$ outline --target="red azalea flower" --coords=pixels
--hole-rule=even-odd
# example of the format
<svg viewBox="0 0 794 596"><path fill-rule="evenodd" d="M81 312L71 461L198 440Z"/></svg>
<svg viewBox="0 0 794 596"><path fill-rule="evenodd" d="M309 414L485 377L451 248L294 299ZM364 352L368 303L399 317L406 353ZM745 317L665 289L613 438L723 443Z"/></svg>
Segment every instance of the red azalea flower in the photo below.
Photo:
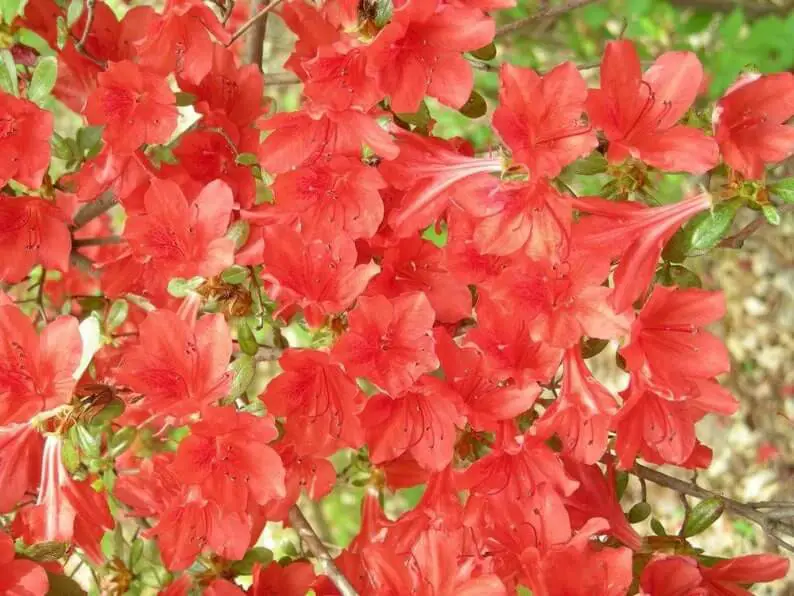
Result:
<svg viewBox="0 0 794 596"><path fill-rule="evenodd" d="M263 568L259 563L255 564L253 571L253 583L248 592L249 596L270 596L274 594L285 596L304 596L311 586L315 578L314 570L310 562L296 561L284 566L275 562Z"/></svg>
<svg viewBox="0 0 794 596"><path fill-rule="evenodd" d="M452 142L402 131L395 131L399 157L380 164L380 170L386 180L395 187L406 192L399 207L391 211L389 223L399 237L411 236L437 219L447 207L453 186L468 178L478 174L501 171L502 165L500 159L486 158L476 158L460 153ZM457 193L466 189L456 188Z"/></svg>
<svg viewBox="0 0 794 596"><path fill-rule="evenodd" d="M726 163L747 178L758 179L764 175L764 163L777 163L794 154L794 128L785 124L794 114L794 76L790 72L763 76L748 75L738 80L718 102L713 116L715 136Z"/></svg>
<svg viewBox="0 0 794 596"><path fill-rule="evenodd" d="M66 316L59 317L45 328L38 336L32 323L16 306L0 306L0 425L16 422L27 422L30 417L63 404L71 399L75 383L73 376L81 359L82 345L77 319Z"/></svg>
<svg viewBox="0 0 794 596"><path fill-rule="evenodd" d="M51 154L50 141L53 131L53 113L41 109L33 103L25 99L21 99L0 91L0 153L3 157L0 161L0 188L12 179L30 188L38 188L42 183L44 175L48 170Z"/></svg>
<svg viewBox="0 0 794 596"><path fill-rule="evenodd" d="M751 592L743 587L751 584L774 581L786 577L791 563L784 557L772 555L749 555L721 561L707 567L690 556L657 554L643 570L640 580L640 596L680 596L720 594L735 596L751 596Z"/></svg>
<svg viewBox="0 0 794 596"><path fill-rule="evenodd" d="M301 63L307 78L304 89L304 93L316 107L331 110L346 110L354 107L367 112L384 97L375 79L367 71L367 54L363 48L352 48L342 52L335 46L326 46L321 48L316 57Z"/></svg>
<svg viewBox="0 0 794 596"><path fill-rule="evenodd" d="M478 176L475 183L467 184L455 199L476 221L475 226L470 235L480 254L505 256L510 255L523 248L526 255L531 259L556 261L564 258L567 253L572 219L572 209L569 201L557 192L545 181L534 179L527 183L501 182L490 176Z"/></svg>
<svg viewBox="0 0 794 596"><path fill-rule="evenodd" d="M493 114L493 126L512 152L513 160L528 167L533 178L556 177L565 166L588 154L597 146L598 142L594 132L582 119L587 92L587 85L574 64L566 61L542 77L532 70L505 65L500 69L500 105Z"/></svg>
<svg viewBox="0 0 794 596"><path fill-rule="evenodd" d="M64 272L69 270L69 258L71 250L71 236L67 226L68 218L60 208L54 204L36 197L22 198L15 198L0 194L0 280L15 283L25 278L36 265Z"/></svg>
<svg viewBox="0 0 794 596"><path fill-rule="evenodd" d="M382 394L370 398L361 416L361 422L365 430L372 463L378 464L395 459L408 450L422 468L433 471L440 471L451 463L456 439L456 426L462 425L463 418L460 414L459 397L441 381L425 375L413 386L395 398Z"/></svg>
<svg viewBox="0 0 794 596"><path fill-rule="evenodd" d="M43 596L49 592L49 582L47 574L44 568L34 561L23 558L15 558L14 542L11 536L4 532L0 532L0 593L12 596Z"/></svg>
<svg viewBox="0 0 794 596"><path fill-rule="evenodd" d="M730 360L727 350L722 341L701 328L725 316L725 301L722 292L710 292L698 289L684 289L656 286L633 324L630 341L621 348L620 352L630 370L639 371L646 367L655 376L674 386L680 385L682 377L711 378L730 371Z"/></svg>
<svg viewBox="0 0 794 596"><path fill-rule="evenodd" d="M632 156L664 171L682 171L700 174L716 166L719 161L719 150L715 141L697 129L677 124L694 102L703 81L703 68L695 54L688 52L668 52L659 57L651 68L643 75L639 58L632 42L621 40L608 42L601 67L601 89L590 90L586 104L587 111L594 126L603 130L609 142L608 157L611 162L620 162Z"/></svg>
<svg viewBox="0 0 794 596"><path fill-rule="evenodd" d="M711 207L712 201L709 194L692 195L676 203L654 208L645 208L636 203L616 202L594 197L571 199L575 208L592 215L587 218L582 218L574 227L577 248L590 253L595 262L603 262L620 255L620 262L614 274L615 290L610 299L616 313L623 313L646 291L654 275L663 247L681 225L696 214Z"/></svg>
<svg viewBox="0 0 794 596"><path fill-rule="evenodd" d="M439 363L434 351L434 342L432 331L435 314L424 294L416 292L402 295L390 300L382 296L359 298L357 306L348 314L349 327L334 347L333 355L341 361L350 374L368 379L393 396L398 395L412 385L421 375L437 368Z"/></svg>
<svg viewBox="0 0 794 596"><path fill-rule="evenodd" d="M511 378L503 378L488 367L485 357L480 350L470 346L460 347L444 329L435 328L436 349L444 374L445 381L463 400L468 423L476 430L485 431L496 431L499 421L510 420L527 411L532 407L540 393L540 387L534 382L517 383Z"/></svg>
<svg viewBox="0 0 794 596"><path fill-rule="evenodd" d="M573 459L588 464L593 464L600 460L607 447L609 430L612 418L619 408L614 396L593 377L582 358L580 346L576 345L567 349L563 361L563 381L560 395L544 413L534 426L538 434L548 436L555 434L561 439L563 452Z"/></svg>
<svg viewBox="0 0 794 596"><path fill-rule="evenodd" d="M218 180L206 185L191 205L173 181L152 179L149 187L144 196L145 214L131 216L127 221L124 235L135 252L142 256L150 256L152 265L171 276L190 278L196 275L212 277L233 264L234 241L225 237L233 206L232 192L228 185Z"/></svg>
<svg viewBox="0 0 794 596"><path fill-rule="evenodd" d="M43 448L43 438L29 423L0 425L0 486L4 486L0 496L0 513L9 513L13 511L26 493L35 493L39 485Z"/></svg>
<svg viewBox="0 0 794 596"><path fill-rule="evenodd" d="M326 446L333 447L339 441L351 447L357 447L363 442L357 416L364 406L363 395L353 380L337 365L332 363L328 354L320 351L287 349L278 361L283 372L270 382L261 398L273 415L286 418L286 429L300 454L307 454L326 452Z"/></svg>
<svg viewBox="0 0 794 596"><path fill-rule="evenodd" d="M96 157L85 162L82 168L75 173L64 176L61 180L74 187L75 192L81 201L87 201L95 199L102 193L108 191L112 192L114 197L129 211L142 210L142 205L138 206L136 192L148 187L149 180L153 175L149 162L138 154L121 154L115 153L106 146Z"/></svg>
<svg viewBox="0 0 794 596"><path fill-rule="evenodd" d="M210 33L222 44L229 42L230 36L223 28L217 17L208 6L194 0L169 0L165 13L152 23L147 33L145 42L140 49L141 65L159 74L161 78L173 72L183 79L198 85L204 76L211 70L213 62L213 43Z"/></svg>
<svg viewBox="0 0 794 596"><path fill-rule="evenodd" d="M202 420L190 425L190 435L180 442L172 468L181 482L199 486L203 497L217 503L224 513L247 511L249 500L261 505L285 496L284 467L277 453L268 444L279 435L271 418L256 416L227 407L213 407L202 410Z"/></svg>
<svg viewBox="0 0 794 596"><path fill-rule="evenodd" d="M471 51L484 47L493 40L495 30L494 22L479 10L443 3L436 0L408 0L394 12L391 22L381 31L367 50L369 71L375 75L382 92L390 96L391 108L394 112L412 113L417 111L424 96L428 95L453 108L460 108L469 98L473 85L473 75L470 66L462 56L462 52Z"/></svg>
<svg viewBox="0 0 794 596"><path fill-rule="evenodd" d="M110 64L108 69L97 76L98 87L89 97L84 111L90 124L104 126L103 137L112 150L119 153L132 153L143 144L162 144L168 141L176 127L178 114L174 95L161 75L145 70L135 63L126 60Z"/></svg>
<svg viewBox="0 0 794 596"><path fill-rule="evenodd" d="M275 196L276 211L290 220L300 223L301 231L310 236L331 239L342 231L353 239L370 238L376 233L383 219L384 211L383 203L379 191L387 186L377 169L364 165L357 157L335 156L328 160L320 160L310 165L279 174L271 187Z"/></svg>
<svg viewBox="0 0 794 596"><path fill-rule="evenodd" d="M354 242L342 234L329 241L308 239L291 229L279 226L271 226L264 230L265 244L263 259L265 267L265 280L272 286L271 295L279 304L279 314L293 305L300 306L309 325L313 327L321 326L326 315L339 313L349 308L364 289L369 281L379 271L375 263L356 265L357 255Z"/></svg>
<svg viewBox="0 0 794 596"><path fill-rule="evenodd" d="M165 417L172 416L177 418L199 411L202 407L227 396L232 376L226 371L233 349L230 332L222 315L206 315L191 325L171 311L154 311L139 326L139 343L128 348L118 370L118 381L129 386L133 391L142 394L142 405L154 414Z"/></svg>
<svg viewBox="0 0 794 596"><path fill-rule="evenodd" d="M382 295L390 299L406 292L417 291L424 292L435 312L438 320L443 323L454 323L472 314L472 296L468 287L449 272L445 265L443 251L430 242L418 237L402 239L398 244L385 250L381 263L381 271L367 287L366 294L371 296Z"/></svg>

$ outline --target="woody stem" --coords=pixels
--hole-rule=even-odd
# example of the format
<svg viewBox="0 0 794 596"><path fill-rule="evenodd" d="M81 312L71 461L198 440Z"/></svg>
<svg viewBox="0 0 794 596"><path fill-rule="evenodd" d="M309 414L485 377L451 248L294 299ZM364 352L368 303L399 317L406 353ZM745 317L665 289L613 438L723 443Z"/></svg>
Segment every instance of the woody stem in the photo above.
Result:
<svg viewBox="0 0 794 596"><path fill-rule="evenodd" d="M324 573L335 586L342 596L358 596L357 592L349 581L334 563L333 559L324 545L311 526L298 506L294 504L289 511L289 522L297 532L306 547L321 565Z"/></svg>
<svg viewBox="0 0 794 596"><path fill-rule="evenodd" d="M265 18L267 14L283 2L283 0L274 0L273 2L267 4L240 27L232 36L227 46L227 47L231 45L244 34L261 19Z"/></svg>
<svg viewBox="0 0 794 596"><path fill-rule="evenodd" d="M654 469L636 463L631 472L637 477L671 489L683 495L687 495L701 499L716 498L722 502L726 510L749 520L760 526L761 528L773 542L783 549L794 552L794 545L780 537L781 533L785 536L794 536L794 527L787 523L782 522L767 512L762 512L752 506L724 496L690 482L673 477Z"/></svg>
<svg viewBox="0 0 794 596"><path fill-rule="evenodd" d="M560 6L543 8L530 16L507 24L497 29L496 33L496 37L498 37L512 33L527 26L548 18L556 18L576 9L598 1L600 0L571 0Z"/></svg>
<svg viewBox="0 0 794 596"><path fill-rule="evenodd" d="M86 0L86 18L85 25L80 38L76 43L76 49L82 52L93 24L95 0Z"/></svg>
<svg viewBox="0 0 794 596"><path fill-rule="evenodd" d="M71 227L71 231L73 232L81 228L92 220L106 212L116 204L117 200L113 194L109 192L104 192L92 201L81 207L75 215Z"/></svg>

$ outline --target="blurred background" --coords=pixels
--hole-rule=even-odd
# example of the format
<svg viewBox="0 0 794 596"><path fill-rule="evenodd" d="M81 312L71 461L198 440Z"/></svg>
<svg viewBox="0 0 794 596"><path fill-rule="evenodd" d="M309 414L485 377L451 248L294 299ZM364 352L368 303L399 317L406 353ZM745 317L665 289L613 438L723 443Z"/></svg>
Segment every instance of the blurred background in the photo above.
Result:
<svg viewBox="0 0 794 596"><path fill-rule="evenodd" d="M622 37L635 40L642 58L650 63L666 50L690 50L698 54L710 78L697 107L700 119L710 122L712 105L739 75L746 72L773 72L794 70L794 0L608 0L589 2L518 0L516 7L497 13L500 27L540 14L552 14L497 37L495 57L476 71L476 87L487 103L487 113L475 119L428 101L429 113L437 123L433 133L443 137L461 136L469 140L480 154L498 144L488 124L498 96L497 64L507 62L544 71L567 59L576 62L591 85L598 84L598 64L606 41ZM698 430L702 440L714 450L713 467L698 476L697 483L742 501L794 501L794 251L794 214L789 210L777 226L764 222L740 249L718 248L706 255L688 260L686 266L700 277L703 288L724 290L728 307L727 316L715 331L725 339L733 358L733 372L723 380L742 403L739 413L731 419L707 418ZM726 515L696 541L712 555L725 556L775 550L762 531L746 520ZM289 83L282 66L292 47L293 37L277 18L271 18L265 47L266 73L273 73L266 90L281 111L298 107L301 86ZM343 546L358 532L360 491L353 487L333 492L315 511L314 520L332 543ZM685 510L677 494L649 485L655 515L672 531L679 527ZM680 199L686 178L668 174L655 180L654 198L662 203ZM385 506L394 514L414 505L422 492L417 488L388 497ZM599 375L618 390L622 379L615 375L614 352L602 354L596 364ZM759 588L758 594L794 594L794 584L791 580ZM736 232L755 219L758 215L745 209L733 224ZM794 176L794 162L780 165L774 176ZM582 188L582 180L572 180L584 192L598 193L599 188ZM625 498L629 505L638 499L629 491ZM568 12L561 9L572 4L582 5ZM346 468L351 462L339 461L337 465Z"/></svg>

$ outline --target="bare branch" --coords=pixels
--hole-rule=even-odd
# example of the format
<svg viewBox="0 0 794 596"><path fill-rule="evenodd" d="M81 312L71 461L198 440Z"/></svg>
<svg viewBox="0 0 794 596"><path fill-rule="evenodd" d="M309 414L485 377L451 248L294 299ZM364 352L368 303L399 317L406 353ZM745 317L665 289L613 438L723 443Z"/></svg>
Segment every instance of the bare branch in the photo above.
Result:
<svg viewBox="0 0 794 596"><path fill-rule="evenodd" d="M73 232L81 228L94 219L106 212L116 204L117 200L111 192L105 192L92 201L80 208L73 218L73 222L70 228Z"/></svg>
<svg viewBox="0 0 794 596"><path fill-rule="evenodd" d="M83 52L85 44L92 28L94 17L94 8L96 0L86 0L86 22L80 38L75 45L76 49L80 52Z"/></svg>
<svg viewBox="0 0 794 596"><path fill-rule="evenodd" d="M718 243L718 247L735 249L742 248L745 241L757 231L768 223L766 219L763 215L759 215L758 217L734 234L725 238ZM777 208L780 214L782 214L794 209L794 205L784 205Z"/></svg>
<svg viewBox="0 0 794 596"><path fill-rule="evenodd" d="M532 15L523 19L505 25L497 29L496 33L496 37L504 36L545 19L559 17L578 8L600 1L601 0L569 0L564 5L543 8Z"/></svg>
<svg viewBox="0 0 794 596"><path fill-rule="evenodd" d="M692 496L701 499L716 498L721 500L724 505L725 510L745 518L759 525L771 540L780 547L794 553L794 544L785 540L780 536L794 536L794 527L777 519L766 512L762 512L750 505L737 501L701 487L690 482L673 477L654 469L636 463L631 472L639 477L676 491L683 495Z"/></svg>
<svg viewBox="0 0 794 596"><path fill-rule="evenodd" d="M274 0L273 2L268 4L256 13L233 34L227 46L227 47L231 45L244 34L261 19L265 18L265 16L283 2L283 0Z"/></svg>
<svg viewBox="0 0 794 596"><path fill-rule="evenodd" d="M105 245L118 244L123 241L121 237L114 235L112 236L88 238L76 238L72 240L72 244L73 248L76 248L90 246L101 246Z"/></svg>
<svg viewBox="0 0 794 596"><path fill-rule="evenodd" d="M294 505L289 511L289 522L296 531L307 548L320 563L324 573L339 591L342 596L358 596L357 592L348 580L337 567L328 551L307 520L298 506Z"/></svg>
<svg viewBox="0 0 794 596"><path fill-rule="evenodd" d="M779 4L774 4L771 2L756 3L739 0L667 0L671 5L689 9L722 12L731 12L737 9L741 9L747 17L756 18L775 15L783 17L788 15L794 8L794 3L790 2Z"/></svg>

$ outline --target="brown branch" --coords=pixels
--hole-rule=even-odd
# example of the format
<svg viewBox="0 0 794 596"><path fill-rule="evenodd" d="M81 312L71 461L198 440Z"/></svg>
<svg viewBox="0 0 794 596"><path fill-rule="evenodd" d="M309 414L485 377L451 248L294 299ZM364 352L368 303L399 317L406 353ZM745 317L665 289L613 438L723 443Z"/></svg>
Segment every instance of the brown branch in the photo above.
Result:
<svg viewBox="0 0 794 596"><path fill-rule="evenodd" d="M265 85L280 85L303 84L302 80L298 78L295 74L287 72L280 73L263 73L264 77Z"/></svg>
<svg viewBox="0 0 794 596"><path fill-rule="evenodd" d="M264 19L268 13L274 9L284 1L282 0L275 0L271 3L269 3L256 13L233 34L227 46L227 47L231 45L244 34L261 19Z"/></svg>
<svg viewBox="0 0 794 596"><path fill-rule="evenodd" d="M342 596L358 596L358 593L349 581L337 567L328 551L307 520L298 506L294 504L289 511L289 521L311 554L319 561L324 573L335 586Z"/></svg>
<svg viewBox="0 0 794 596"><path fill-rule="evenodd" d="M79 209L73 218L73 222L70 228L73 232L81 228L94 219L106 212L117 203L115 196L109 192L104 192L96 198Z"/></svg>
<svg viewBox="0 0 794 596"><path fill-rule="evenodd" d="M760 3L743 2L738 0L667 0L669 4L677 7L718 12L731 12L737 9L741 9L747 17L754 18L758 18L766 16L787 16L794 8L794 3L789 2L784 4Z"/></svg>
<svg viewBox="0 0 794 596"><path fill-rule="evenodd" d="M84 28L80 38L76 43L75 46L78 51L82 53L94 21L94 12L95 0L86 0L86 20Z"/></svg>
<svg viewBox="0 0 794 596"><path fill-rule="evenodd" d="M564 4L559 6L542 8L538 11L528 17L505 25L497 29L495 38L510 34L525 27L546 19L559 17L578 8L600 1L601 0L569 0Z"/></svg>
<svg viewBox="0 0 794 596"><path fill-rule="evenodd" d="M703 499L716 498L722 501L725 510L745 518L759 525L771 540L780 547L794 553L794 544L788 542L781 537L781 532L786 536L794 536L794 527L777 519L765 512L760 511L749 504L742 503L701 487L693 483L676 478L654 469L636 463L631 472L640 478L676 491L681 494Z"/></svg>
<svg viewBox="0 0 794 596"><path fill-rule="evenodd" d="M746 240L761 228L769 223L763 215L759 215L751 222L734 234L723 239L717 245L718 247L736 249L742 248ZM777 208L781 215L793 209L794 205L784 205Z"/></svg>
<svg viewBox="0 0 794 596"><path fill-rule="evenodd" d="M91 246L101 246L105 245L118 244L123 241L121 237L115 235L114 236L87 238L76 238L72 240L72 247L75 248Z"/></svg>

